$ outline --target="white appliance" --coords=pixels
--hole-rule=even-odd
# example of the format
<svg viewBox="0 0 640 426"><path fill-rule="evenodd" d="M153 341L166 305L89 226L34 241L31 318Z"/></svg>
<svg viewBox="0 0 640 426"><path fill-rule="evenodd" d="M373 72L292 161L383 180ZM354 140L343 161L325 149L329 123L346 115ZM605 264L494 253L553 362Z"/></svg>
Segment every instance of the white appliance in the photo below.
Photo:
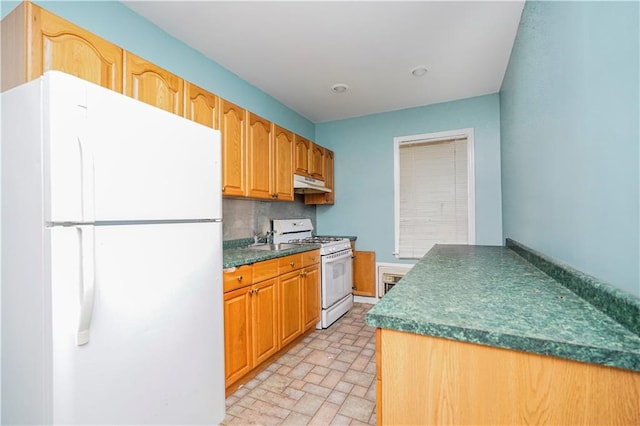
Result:
<svg viewBox="0 0 640 426"><path fill-rule="evenodd" d="M353 279L352 252L349 239L338 237L312 236L313 225L310 219L276 219L272 220L273 228L273 244L284 243L311 244L320 244L321 264L321 319L316 326L317 329L323 329L328 327L353 307Z"/></svg>
<svg viewBox="0 0 640 426"><path fill-rule="evenodd" d="M220 137L219 132L60 72L49 72L42 77L2 94L2 424L219 424L225 416L222 292L221 277L222 250Z"/></svg>
<svg viewBox="0 0 640 426"><path fill-rule="evenodd" d="M294 174L294 192L301 194L324 193L330 193L331 189L327 188L324 181L305 176Z"/></svg>

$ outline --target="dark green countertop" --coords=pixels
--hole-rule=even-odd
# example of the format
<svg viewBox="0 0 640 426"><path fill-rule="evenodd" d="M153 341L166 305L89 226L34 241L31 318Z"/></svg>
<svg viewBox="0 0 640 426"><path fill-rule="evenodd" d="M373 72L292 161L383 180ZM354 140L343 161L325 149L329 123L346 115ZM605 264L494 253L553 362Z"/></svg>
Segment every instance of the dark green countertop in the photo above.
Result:
<svg viewBox="0 0 640 426"><path fill-rule="evenodd" d="M405 277L368 312L365 322L372 326L432 336L565 358L626 369L640 371L640 336L613 319L507 247L455 245L437 245L409 271ZM640 303L629 294L632 316L639 312Z"/></svg>
<svg viewBox="0 0 640 426"><path fill-rule="evenodd" d="M317 249L320 248L320 244L307 244L285 250L273 251L251 250L239 247L227 248L223 248L223 269L255 263L261 261L282 257L289 255Z"/></svg>

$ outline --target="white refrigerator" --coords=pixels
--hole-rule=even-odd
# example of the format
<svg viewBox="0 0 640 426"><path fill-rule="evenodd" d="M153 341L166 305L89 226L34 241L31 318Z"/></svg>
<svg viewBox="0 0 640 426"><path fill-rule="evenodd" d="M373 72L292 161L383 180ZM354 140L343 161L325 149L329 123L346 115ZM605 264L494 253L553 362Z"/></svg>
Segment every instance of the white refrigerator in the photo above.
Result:
<svg viewBox="0 0 640 426"><path fill-rule="evenodd" d="M221 149L219 132L61 72L49 72L42 77L2 94L2 375L2 424L219 424L225 416L222 288Z"/></svg>

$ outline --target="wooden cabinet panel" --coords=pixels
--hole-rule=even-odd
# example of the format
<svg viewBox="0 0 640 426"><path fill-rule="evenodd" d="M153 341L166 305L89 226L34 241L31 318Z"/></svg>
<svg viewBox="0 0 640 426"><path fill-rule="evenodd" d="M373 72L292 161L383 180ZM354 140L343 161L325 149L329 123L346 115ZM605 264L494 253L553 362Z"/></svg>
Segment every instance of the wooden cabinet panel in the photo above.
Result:
<svg viewBox="0 0 640 426"><path fill-rule="evenodd" d="M209 127L218 129L218 112L217 108L218 104L217 96L191 83L185 82L185 107L184 116L189 119Z"/></svg>
<svg viewBox="0 0 640 426"><path fill-rule="evenodd" d="M293 133L279 126L274 125L274 142L273 146L274 150L273 163L273 178L275 198L282 201L294 201L293 178L293 155L294 151L293 138Z"/></svg>
<svg viewBox="0 0 640 426"><path fill-rule="evenodd" d="M124 70L125 80L125 85L124 90L126 95L134 98L146 103L165 110L174 114L182 116L184 108L184 81L177 76L129 52L125 52Z"/></svg>
<svg viewBox="0 0 640 426"><path fill-rule="evenodd" d="M320 262L320 251L318 250L314 250L312 251L303 252L302 255L302 267L305 267L317 264Z"/></svg>
<svg viewBox="0 0 640 426"><path fill-rule="evenodd" d="M381 344L377 350L380 354L381 393L377 402L382 406L376 410L382 417L378 424L458 424L462 425L499 424L566 425L570 424L593 425L640 425L640 372L620 369L554 357L386 329L381 329Z"/></svg>
<svg viewBox="0 0 640 426"><path fill-rule="evenodd" d="M334 154L332 150L325 149L324 166L324 172L325 184L327 188L331 189L330 193L323 194L324 196L324 204L335 204L335 191L334 168Z"/></svg>
<svg viewBox="0 0 640 426"><path fill-rule="evenodd" d="M314 143L311 143L310 151L309 168L309 172L312 177L324 181L324 161L325 149L322 147Z"/></svg>
<svg viewBox="0 0 640 426"><path fill-rule="evenodd" d="M302 254L295 254L279 258L279 270L280 274L286 273L298 269L302 268Z"/></svg>
<svg viewBox="0 0 640 426"><path fill-rule="evenodd" d="M219 127L221 132L222 144L222 178L223 186L222 190L224 196L244 196L246 193L245 166L246 144L246 132L245 128L246 118L246 111L234 104L221 98L219 110Z"/></svg>
<svg viewBox="0 0 640 426"><path fill-rule="evenodd" d="M324 151L324 175L325 186L332 191L328 193L314 194L305 194L305 204L334 204L335 202L334 168L334 152L325 148Z"/></svg>
<svg viewBox="0 0 640 426"><path fill-rule="evenodd" d="M252 362L251 329L251 301L250 285L224 294L224 332L225 354L225 381L227 387L250 371L253 367Z"/></svg>
<svg viewBox="0 0 640 426"><path fill-rule="evenodd" d="M226 292L253 284L253 269L252 265L244 265L239 267L230 268L223 270L223 284L224 292Z"/></svg>
<svg viewBox="0 0 640 426"><path fill-rule="evenodd" d="M295 174L306 176L310 176L309 168L309 159L311 146L311 142L304 138L298 135L294 134L295 156Z"/></svg>
<svg viewBox="0 0 640 426"><path fill-rule="evenodd" d="M374 297L376 296L375 270L375 251L354 251L353 268L353 273L354 295Z"/></svg>
<svg viewBox="0 0 640 426"><path fill-rule="evenodd" d="M301 309L302 301L300 271L294 271L280 276L279 279L279 327L280 331L279 336L280 346L283 347L292 341L303 332L301 313Z"/></svg>
<svg viewBox="0 0 640 426"><path fill-rule="evenodd" d="M316 265L304 268L302 271L302 278L301 283L303 296L302 315L303 329L306 330L315 326L315 324L320 320L320 269L318 263Z"/></svg>
<svg viewBox="0 0 640 426"><path fill-rule="evenodd" d="M272 176L273 151L272 142L272 127L270 122L252 113L248 113L247 157L247 174L248 178L247 187L247 196L255 198L271 199L274 198Z"/></svg>
<svg viewBox="0 0 640 426"><path fill-rule="evenodd" d="M255 367L277 352L279 348L278 341L278 332L277 321L278 317L277 278L273 278L256 284L252 287L251 303L252 307L252 324L253 332L252 336L253 350L253 364Z"/></svg>
<svg viewBox="0 0 640 426"><path fill-rule="evenodd" d="M64 72L118 92L122 93L123 50L99 37L29 2L23 2L2 21L2 91L41 76L45 71L56 70Z"/></svg>
<svg viewBox="0 0 640 426"><path fill-rule="evenodd" d="M257 283L270 278L274 278L278 276L278 259L270 259L272 260L261 261L253 264L253 282Z"/></svg>

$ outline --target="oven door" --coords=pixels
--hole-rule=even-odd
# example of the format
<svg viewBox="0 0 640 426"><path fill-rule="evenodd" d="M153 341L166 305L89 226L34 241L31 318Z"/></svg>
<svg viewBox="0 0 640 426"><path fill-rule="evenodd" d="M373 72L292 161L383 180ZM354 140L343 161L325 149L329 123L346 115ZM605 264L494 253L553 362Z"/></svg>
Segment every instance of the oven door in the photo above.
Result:
<svg viewBox="0 0 640 426"><path fill-rule="evenodd" d="M322 295L322 309L327 309L340 300L352 292L352 251L350 249L328 255L323 255L321 259L322 267L321 281Z"/></svg>

